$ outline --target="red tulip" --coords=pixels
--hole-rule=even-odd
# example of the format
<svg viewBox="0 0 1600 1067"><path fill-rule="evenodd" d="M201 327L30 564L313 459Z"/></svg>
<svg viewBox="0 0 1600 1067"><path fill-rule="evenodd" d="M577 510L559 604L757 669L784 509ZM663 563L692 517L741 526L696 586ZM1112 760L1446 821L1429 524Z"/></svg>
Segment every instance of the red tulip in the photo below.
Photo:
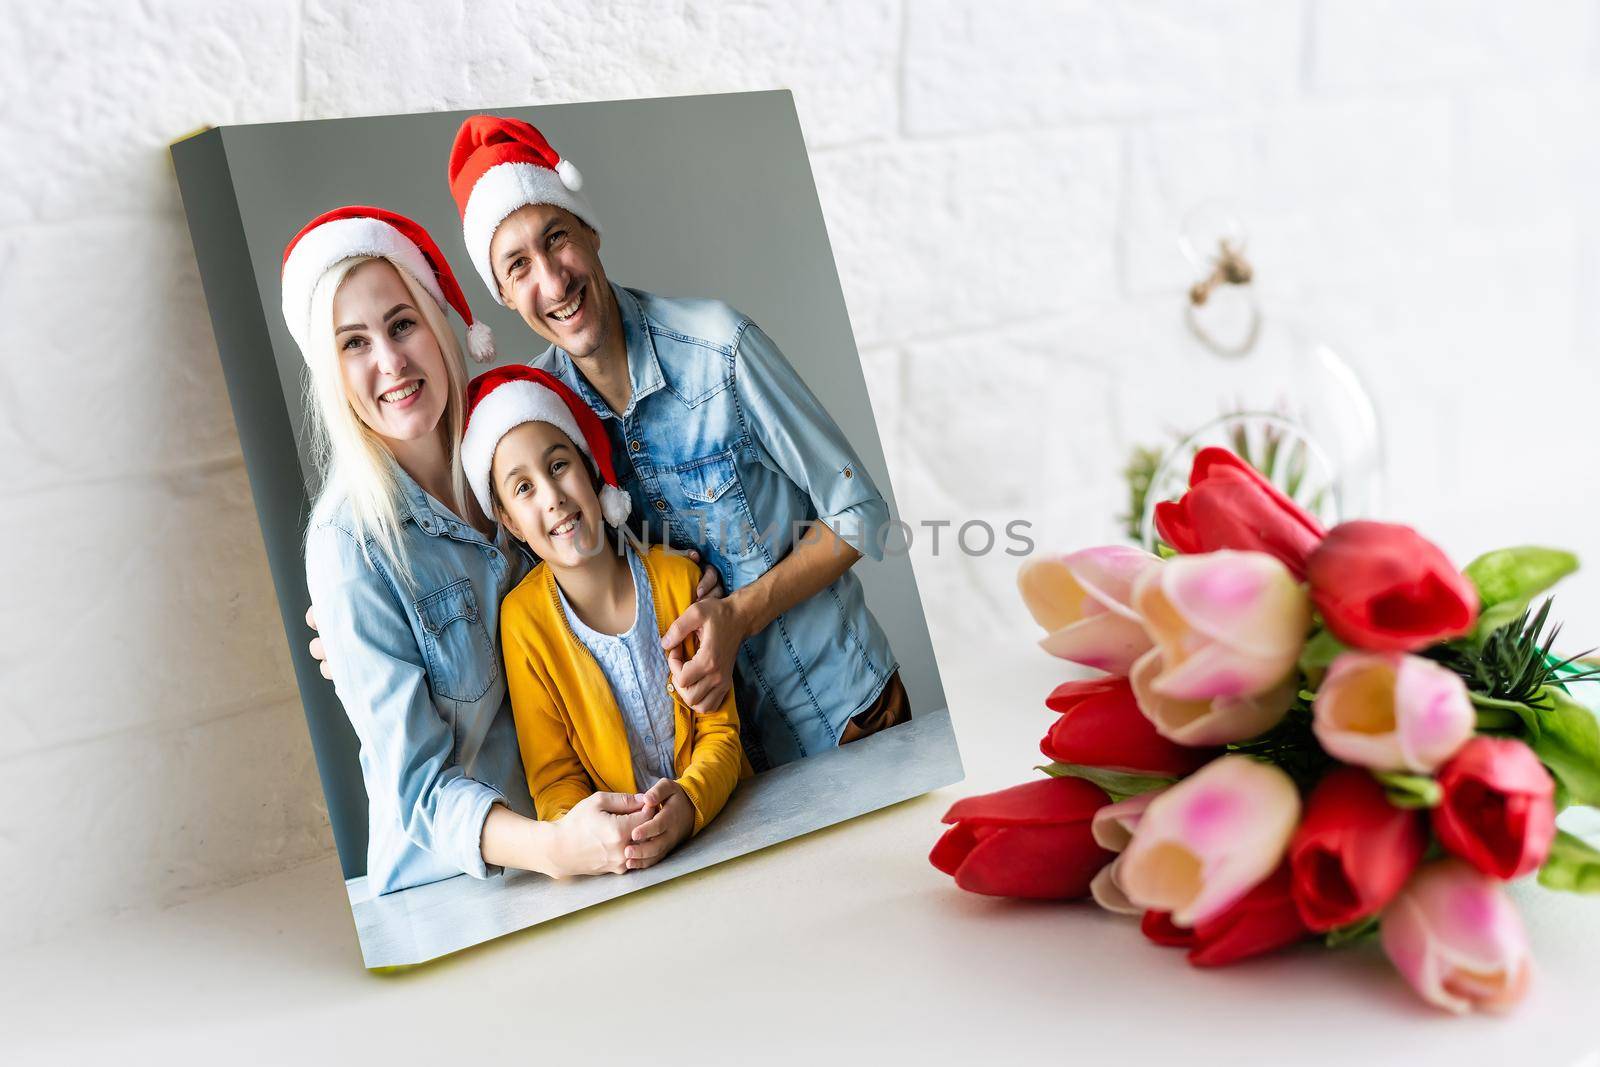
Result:
<svg viewBox="0 0 1600 1067"><path fill-rule="evenodd" d="M1468 861L1481 872L1501 879L1512 879L1535 871L1544 863L1555 835L1554 781L1527 744L1515 739L1477 736L1466 744L1437 777L1444 794L1441 804L1432 811L1433 826L1440 842L1448 851Z"/></svg>
<svg viewBox="0 0 1600 1067"><path fill-rule="evenodd" d="M1061 684L1047 697L1046 706L1061 714L1041 743L1042 754L1055 761L1165 777L1181 777L1207 763L1214 751L1183 746L1161 737L1150 720L1141 711L1127 678L1107 678Z"/></svg>
<svg viewBox="0 0 1600 1067"><path fill-rule="evenodd" d="M1168 947L1190 948L1194 946L1196 936L1194 929L1177 926L1171 919L1170 912L1151 910L1145 912L1141 921L1141 931L1151 942Z"/></svg>
<svg viewBox="0 0 1600 1067"><path fill-rule="evenodd" d="M1376 914L1398 894L1422 858L1427 838L1425 820L1420 812L1398 809L1387 801L1383 787L1366 771L1355 767L1339 767L1328 773L1310 794L1302 822L1289 845L1289 863L1292 874L1292 894L1302 920L1313 931L1324 932Z"/></svg>
<svg viewBox="0 0 1600 1067"><path fill-rule="evenodd" d="M1258 551L1272 555L1285 564L1299 580L1305 577L1307 557L1325 534L1319 522L1240 458L1224 448L1208 447L1197 452L1192 468L1189 489L1180 500L1157 503L1154 515L1156 528L1162 539L1183 555L1226 549Z"/></svg>
<svg viewBox="0 0 1600 1067"><path fill-rule="evenodd" d="M1190 929L1176 926L1166 912L1147 911L1140 928L1149 939L1159 944L1189 948L1188 961L1195 966L1221 966L1274 951L1305 939L1311 934L1300 918L1291 893L1289 867L1285 864L1225 912Z"/></svg>
<svg viewBox="0 0 1600 1067"><path fill-rule="evenodd" d="M1443 552L1408 526L1354 520L1335 527L1311 555L1306 572L1313 601L1331 632L1344 644L1370 651L1414 651L1470 632L1476 620L1479 602L1475 586L1451 564Z"/></svg>
<svg viewBox="0 0 1600 1067"><path fill-rule="evenodd" d="M958 887L980 894L1035 899L1073 899L1088 896L1090 881L1114 855L1094 842L1091 826L1093 813L1110 799L1101 789L1082 779L1063 777L1029 782L992 793L961 799L950 808L942 821L954 824L937 842L928 858L936 868L955 877Z"/></svg>

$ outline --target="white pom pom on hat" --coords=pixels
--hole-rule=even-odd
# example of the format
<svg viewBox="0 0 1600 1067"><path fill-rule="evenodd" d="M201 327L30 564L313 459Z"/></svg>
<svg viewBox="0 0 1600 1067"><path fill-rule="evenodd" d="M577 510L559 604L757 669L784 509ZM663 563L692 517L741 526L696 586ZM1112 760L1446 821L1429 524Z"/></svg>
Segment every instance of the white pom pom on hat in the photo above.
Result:
<svg viewBox="0 0 1600 1067"><path fill-rule="evenodd" d="M607 485L601 490L600 499L604 520L614 527L620 527L631 513L632 507L631 495L617 486Z"/></svg>
<svg viewBox="0 0 1600 1067"><path fill-rule="evenodd" d="M558 162L555 169L563 184L569 191L576 192L581 190L583 182L581 173L569 160L563 159Z"/></svg>
<svg viewBox="0 0 1600 1067"><path fill-rule="evenodd" d="M483 364L491 363L497 355L492 331L485 323L475 322L468 327L467 336L469 354L474 361Z"/></svg>

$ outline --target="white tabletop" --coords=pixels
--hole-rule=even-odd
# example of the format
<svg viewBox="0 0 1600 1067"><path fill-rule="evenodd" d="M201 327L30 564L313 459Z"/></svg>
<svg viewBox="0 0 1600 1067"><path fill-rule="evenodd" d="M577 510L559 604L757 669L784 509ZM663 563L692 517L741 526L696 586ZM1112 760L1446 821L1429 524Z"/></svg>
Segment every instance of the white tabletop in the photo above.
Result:
<svg viewBox="0 0 1600 1067"><path fill-rule="evenodd" d="M0 959L0 1016L6 1062L188 1062L453 1062L526 1057L533 1063L610 1063L625 1057L684 1063L863 1061L886 1053L933 1062L1202 1063L1403 1063L1600 1065L1600 901L1516 886L1540 968L1530 997L1510 1017L1449 1018L1416 1000L1373 945L1333 952L1308 948L1214 972L1189 968L1180 952L1148 944L1133 924L1084 905L1026 904L964 895L925 861L945 808L955 797L1027 779L1049 718L1041 699L1064 669L1027 646L967 650L942 662L968 782L393 976L365 972L337 864L330 859L154 915L139 915Z"/></svg>

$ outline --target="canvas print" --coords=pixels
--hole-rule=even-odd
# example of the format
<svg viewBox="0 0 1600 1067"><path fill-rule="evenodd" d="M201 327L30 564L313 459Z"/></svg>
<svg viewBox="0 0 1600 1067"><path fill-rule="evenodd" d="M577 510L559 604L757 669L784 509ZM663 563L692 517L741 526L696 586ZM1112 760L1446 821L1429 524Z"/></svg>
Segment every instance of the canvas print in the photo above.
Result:
<svg viewBox="0 0 1600 1067"><path fill-rule="evenodd" d="M367 966L414 964L958 781L961 769L911 568L894 535L894 501L791 98L778 92L219 128L175 145L174 157Z"/></svg>

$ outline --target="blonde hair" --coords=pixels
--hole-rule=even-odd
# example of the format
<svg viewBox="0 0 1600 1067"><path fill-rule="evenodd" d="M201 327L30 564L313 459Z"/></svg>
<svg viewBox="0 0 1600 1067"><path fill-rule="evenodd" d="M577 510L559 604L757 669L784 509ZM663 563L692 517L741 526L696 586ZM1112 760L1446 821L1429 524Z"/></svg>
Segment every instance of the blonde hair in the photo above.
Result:
<svg viewBox="0 0 1600 1067"><path fill-rule="evenodd" d="M306 360L310 371L305 390L305 424L310 430L310 457L322 482L316 494L316 510L339 497L349 502L354 531L365 552L368 541L375 541L406 587L413 587L401 530L399 492L393 456L383 439L363 421L348 398L341 370L341 356L335 332L333 302L340 285L356 267L383 257L353 256L333 265L322 275L312 293L310 317L312 328ZM420 317L438 342L448 377L448 398L440 429L446 436L453 500L445 503L457 509L469 507L469 491L460 458L467 378L460 346L440 306L406 269L385 259L394 267Z"/></svg>

